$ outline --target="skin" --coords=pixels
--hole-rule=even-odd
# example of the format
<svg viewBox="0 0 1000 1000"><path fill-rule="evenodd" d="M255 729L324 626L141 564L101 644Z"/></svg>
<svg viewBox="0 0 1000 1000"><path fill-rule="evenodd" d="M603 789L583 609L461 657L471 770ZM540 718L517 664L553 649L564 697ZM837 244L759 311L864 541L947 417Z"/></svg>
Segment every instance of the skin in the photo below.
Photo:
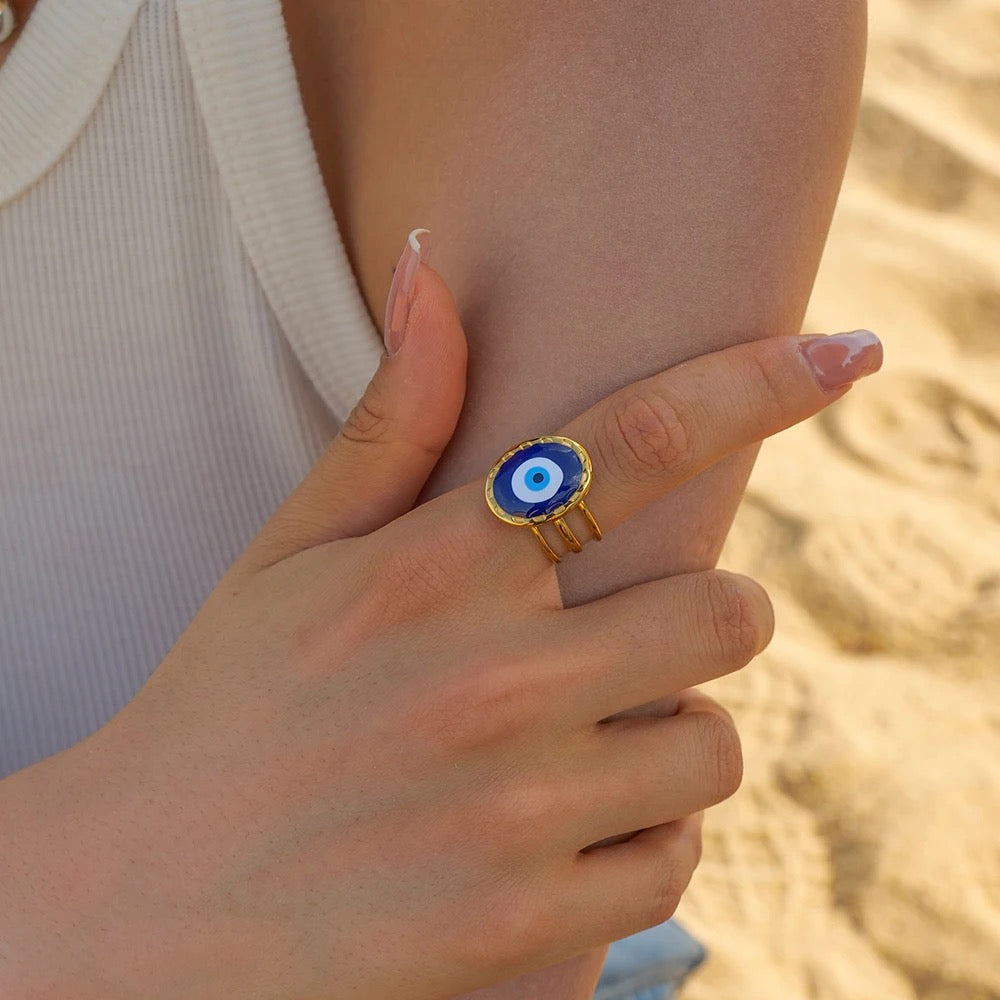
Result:
<svg viewBox="0 0 1000 1000"><path fill-rule="evenodd" d="M769 600L754 581L717 571L666 578L574 609L563 609L556 574L527 533L507 530L485 508L479 481L409 510L456 423L464 387L465 344L457 314L442 280L425 264L420 271L405 344L381 369L332 446L236 561L136 698L90 739L0 782L0 994L24 1000L175 1000L362 998L390 996L438 1000L546 967L670 917L700 857L700 811L734 793L742 775L738 734L724 709L690 686L740 668L767 644L774 630ZM816 413L847 391L821 387L796 337L780 337L707 356L623 390L570 422L563 433L594 443L594 486L609 531L726 454ZM680 704L675 717L608 720L622 709L672 692ZM589 851L587 847L627 831L642 831L627 842Z"/></svg>
<svg viewBox="0 0 1000 1000"><path fill-rule="evenodd" d="M2 66L13 46L21 34L28 19L38 0L17 0L16 5L18 16L18 27L13 34L7 41L0 45L0 68Z"/></svg>
<svg viewBox="0 0 1000 1000"><path fill-rule="evenodd" d="M866 37L864 0L786 0L765 4L686 0L675 3L505 0L487 5L450 0L299 0L284 7L294 58L323 176L362 293L377 323L405 234L415 225L430 228L435 265L452 287L469 338L470 376L467 402L456 436L429 482L428 497L479 475L513 442L548 431L579 407L657 369L732 344L800 329L841 183L860 97ZM629 527L558 567L562 598L567 606L663 575L714 566L757 453L751 445L634 517ZM605 955L601 949L562 968L489 992L489 1000L589 996ZM671 702L644 711L670 712Z"/></svg>
<svg viewBox="0 0 1000 1000"><path fill-rule="evenodd" d="M473 372L466 415L425 496L482 473L493 457L513 441L556 425L577 405L669 363L730 343L799 328L843 169L863 61L864 11L856 2L784 4L734 13L720 4L501 4L473 14L468 5L438 2L349 4L288 4L292 44L325 178L366 301L377 318L404 233L419 222L438 236L435 260L453 288L469 333ZM634 581L713 564L753 458L750 446L632 520L629 528L560 567L561 600L570 605ZM587 958L520 981L512 996L583 996L604 955L596 950ZM617 52L635 57L611 67L607 58ZM573 366L556 364L565 351Z"/></svg>

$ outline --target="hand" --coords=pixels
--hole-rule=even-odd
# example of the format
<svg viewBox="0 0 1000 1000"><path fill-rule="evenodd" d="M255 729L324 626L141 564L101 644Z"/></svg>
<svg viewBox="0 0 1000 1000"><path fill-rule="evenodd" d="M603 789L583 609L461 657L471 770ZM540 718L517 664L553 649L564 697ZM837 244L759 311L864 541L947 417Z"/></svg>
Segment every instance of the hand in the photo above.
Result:
<svg viewBox="0 0 1000 1000"><path fill-rule="evenodd" d="M481 480L409 510L458 420L464 388L464 338L449 294L437 274L422 264L403 348L383 365L343 432L225 576L135 700L89 740L0 784L1 837L0 982L8 995L120 998L442 998L547 966L669 918L699 858L698 811L734 793L742 770L738 737L725 711L690 686L742 667L768 643L774 622L766 595L755 582L713 571L648 583L569 611L561 608L555 574L529 533L500 524L485 508ZM583 414L563 431L590 448L596 469L590 503L606 531L725 455L815 413L843 393L822 390L793 337L781 337L705 356L623 390ZM603 719L679 691L676 717ZM590 844L634 830L644 831L626 843L583 852Z"/></svg>

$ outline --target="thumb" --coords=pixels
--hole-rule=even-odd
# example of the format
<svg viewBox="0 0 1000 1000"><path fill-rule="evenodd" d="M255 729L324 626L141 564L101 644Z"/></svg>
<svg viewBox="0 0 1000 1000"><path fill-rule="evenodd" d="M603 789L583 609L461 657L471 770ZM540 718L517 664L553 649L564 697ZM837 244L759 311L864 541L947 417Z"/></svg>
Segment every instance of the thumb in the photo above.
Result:
<svg viewBox="0 0 1000 1000"><path fill-rule="evenodd" d="M454 300L442 278L425 262L429 248L428 230L418 229L410 233L390 287L384 331L387 347L376 373L336 437L306 477L271 516L245 554L262 569L298 552L332 540L368 534L410 510L455 430L465 396L467 345Z"/></svg>

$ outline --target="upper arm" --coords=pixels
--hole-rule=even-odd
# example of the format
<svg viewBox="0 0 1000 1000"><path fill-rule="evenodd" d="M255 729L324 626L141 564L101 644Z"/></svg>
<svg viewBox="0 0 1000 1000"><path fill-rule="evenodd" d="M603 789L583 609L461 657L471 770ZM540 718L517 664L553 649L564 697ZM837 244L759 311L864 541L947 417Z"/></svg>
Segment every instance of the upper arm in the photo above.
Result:
<svg viewBox="0 0 1000 1000"><path fill-rule="evenodd" d="M470 388L460 429L433 482L435 492L483 474L495 456L519 439L546 433L614 388L694 355L746 339L799 331L841 182L857 109L864 58L866 12L863 0L776 0L762 5L710 0L585 2L508 0L488 5L442 0L358 4L343 0L343 31L333 45L329 149L321 152L327 184L363 294L379 323L392 269L406 233L418 224L432 230L432 262L454 292L470 342ZM655 532L654 544L626 531L588 552L588 574L605 588L714 561L753 457L745 455L656 507L644 525Z"/></svg>

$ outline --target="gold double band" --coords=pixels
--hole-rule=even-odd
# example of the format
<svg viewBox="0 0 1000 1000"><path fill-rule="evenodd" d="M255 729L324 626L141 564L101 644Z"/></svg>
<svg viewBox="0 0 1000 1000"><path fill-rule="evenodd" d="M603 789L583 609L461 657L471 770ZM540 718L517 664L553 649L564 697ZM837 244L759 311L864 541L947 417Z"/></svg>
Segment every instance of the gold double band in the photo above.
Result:
<svg viewBox="0 0 1000 1000"><path fill-rule="evenodd" d="M602 532L595 517L584 501L592 485L593 471L591 459L585 448L577 442L563 436L545 436L524 441L505 452L495 463L486 480L485 495L490 510L499 520L512 525L529 527L546 556L554 563L560 563L561 557L542 532L541 526L552 522L568 551L575 553L582 551L582 543L565 517L571 512L579 510L593 540L601 540Z"/></svg>

